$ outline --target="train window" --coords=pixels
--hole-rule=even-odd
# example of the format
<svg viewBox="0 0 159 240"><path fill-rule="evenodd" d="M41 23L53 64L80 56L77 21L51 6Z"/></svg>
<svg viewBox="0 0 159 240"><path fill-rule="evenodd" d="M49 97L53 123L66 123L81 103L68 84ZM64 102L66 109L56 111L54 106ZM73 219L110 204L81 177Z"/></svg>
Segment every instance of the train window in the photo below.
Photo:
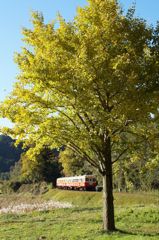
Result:
<svg viewBox="0 0 159 240"><path fill-rule="evenodd" d="M93 182L96 182L96 180L97 179L93 178Z"/></svg>
<svg viewBox="0 0 159 240"><path fill-rule="evenodd" d="M75 182L78 182L78 179L74 179L71 181Z"/></svg>
<svg viewBox="0 0 159 240"><path fill-rule="evenodd" d="M86 181L90 182L94 180L91 178L86 178Z"/></svg>

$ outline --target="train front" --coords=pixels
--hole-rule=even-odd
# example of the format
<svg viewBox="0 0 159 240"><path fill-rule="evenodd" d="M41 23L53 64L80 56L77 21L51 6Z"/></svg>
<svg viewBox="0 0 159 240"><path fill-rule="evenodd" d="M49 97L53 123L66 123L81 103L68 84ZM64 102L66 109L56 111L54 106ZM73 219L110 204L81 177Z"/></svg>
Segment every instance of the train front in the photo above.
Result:
<svg viewBox="0 0 159 240"><path fill-rule="evenodd" d="M85 178L85 186L86 190L95 191L97 185L97 181L95 177L92 175L86 175Z"/></svg>

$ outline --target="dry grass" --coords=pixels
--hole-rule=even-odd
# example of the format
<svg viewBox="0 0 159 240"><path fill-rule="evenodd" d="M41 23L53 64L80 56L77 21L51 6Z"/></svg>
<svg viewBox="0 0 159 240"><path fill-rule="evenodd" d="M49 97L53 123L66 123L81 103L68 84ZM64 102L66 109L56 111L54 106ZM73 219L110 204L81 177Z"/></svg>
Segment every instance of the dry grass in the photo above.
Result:
<svg viewBox="0 0 159 240"><path fill-rule="evenodd" d="M61 202L53 200L49 200L47 201L41 198L41 196L34 196L30 194L24 194L26 195L20 194L13 194L11 195L1 195L0 200L0 214L5 213L15 213L19 214L20 213L24 213L34 211L41 211L50 210L56 208L69 208L73 207L71 203Z"/></svg>

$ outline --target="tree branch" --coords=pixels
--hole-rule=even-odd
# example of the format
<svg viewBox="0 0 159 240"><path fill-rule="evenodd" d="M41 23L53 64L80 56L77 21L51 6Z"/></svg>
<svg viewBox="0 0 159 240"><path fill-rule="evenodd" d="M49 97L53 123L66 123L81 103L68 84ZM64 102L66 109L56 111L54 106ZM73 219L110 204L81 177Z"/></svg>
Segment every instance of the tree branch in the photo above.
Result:
<svg viewBox="0 0 159 240"><path fill-rule="evenodd" d="M113 162L112 160L112 164L113 164L118 161L123 154L129 149L127 148L123 150Z"/></svg>

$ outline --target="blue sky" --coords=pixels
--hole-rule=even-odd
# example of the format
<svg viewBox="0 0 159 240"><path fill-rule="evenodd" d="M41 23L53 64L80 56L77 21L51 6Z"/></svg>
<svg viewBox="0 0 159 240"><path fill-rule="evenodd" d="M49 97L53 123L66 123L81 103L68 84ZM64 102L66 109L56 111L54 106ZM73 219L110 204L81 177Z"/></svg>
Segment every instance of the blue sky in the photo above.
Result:
<svg viewBox="0 0 159 240"><path fill-rule="evenodd" d="M57 12L59 11L63 17L67 20L71 20L75 15L77 6L83 6L87 4L87 0L4 0L6 1L0 0L0 29L1 33L0 38L0 102L4 99L6 95L8 95L12 88L13 82L15 81L18 70L16 65L13 60L14 52L20 52L20 49L23 44L21 40L22 38L21 31L22 27L26 27L31 28L30 17L30 11L35 10L42 12L45 18L45 22L49 22L55 18ZM156 22L159 18L159 0L136 0L136 15L143 18L147 20L149 24L155 25ZM122 6L125 10L131 5L134 0L120 0ZM0 125L9 124L4 120L0 120Z"/></svg>

